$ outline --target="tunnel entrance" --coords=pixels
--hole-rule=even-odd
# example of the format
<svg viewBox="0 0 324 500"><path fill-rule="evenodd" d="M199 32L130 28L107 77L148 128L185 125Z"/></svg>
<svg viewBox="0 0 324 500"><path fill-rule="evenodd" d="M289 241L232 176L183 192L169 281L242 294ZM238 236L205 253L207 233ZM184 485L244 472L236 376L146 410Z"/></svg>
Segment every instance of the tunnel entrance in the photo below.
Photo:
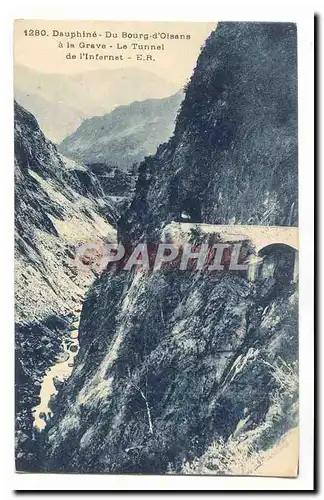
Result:
<svg viewBox="0 0 324 500"><path fill-rule="evenodd" d="M200 201L194 198L189 197L185 199L181 202L180 209L180 222L188 222L197 223L201 222L201 210Z"/></svg>
<svg viewBox="0 0 324 500"><path fill-rule="evenodd" d="M277 283L288 284L293 281L296 281L298 274L298 252L293 248L284 244L271 244L261 249L258 253L259 260L258 279L259 280L265 279L271 277L275 279Z"/></svg>

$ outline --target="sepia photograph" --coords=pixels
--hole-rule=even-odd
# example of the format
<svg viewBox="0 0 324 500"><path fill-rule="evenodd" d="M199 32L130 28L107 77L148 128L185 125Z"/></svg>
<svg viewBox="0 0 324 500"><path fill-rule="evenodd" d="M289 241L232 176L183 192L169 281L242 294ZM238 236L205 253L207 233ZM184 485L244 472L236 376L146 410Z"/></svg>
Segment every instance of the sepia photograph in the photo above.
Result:
<svg viewBox="0 0 324 500"><path fill-rule="evenodd" d="M14 473L22 481L40 476L59 483L67 476L95 481L95 476L116 480L123 491L123 479L167 481L218 481L253 480L285 481L285 490L304 473L301 458L311 460L312 452L302 452L305 436L303 407L308 406L309 428L312 433L311 403L304 403L305 361L309 368L309 398L312 394L312 340L305 351L306 336L313 336L312 325L305 326L304 298L307 293L303 272L305 223L302 181L306 169L304 151L300 76L303 29L293 16L285 20L222 20L221 14L212 20L119 20L97 17L93 19L15 18L13 27L14 229Z"/></svg>

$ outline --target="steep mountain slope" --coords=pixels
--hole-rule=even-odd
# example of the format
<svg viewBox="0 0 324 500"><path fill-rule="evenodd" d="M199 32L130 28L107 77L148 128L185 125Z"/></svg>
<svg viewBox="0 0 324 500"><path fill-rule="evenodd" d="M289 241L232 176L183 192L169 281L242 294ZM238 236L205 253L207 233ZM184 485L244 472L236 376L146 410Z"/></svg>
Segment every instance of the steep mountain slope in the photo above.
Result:
<svg viewBox="0 0 324 500"><path fill-rule="evenodd" d="M198 59L196 69L188 87L178 118L173 137L169 143L160 147L156 155L142 164L135 198L129 212L121 221L120 230L135 239L145 230L146 234L154 232L157 227L171 220L180 220L184 211L192 221L216 224L231 224L297 225L298 212L297 191L297 113L296 34L294 25L275 24L241 23L238 27L226 22L212 35Z"/></svg>
<svg viewBox="0 0 324 500"><path fill-rule="evenodd" d="M98 117L94 117L84 121L76 131L70 136L65 138L59 146L59 151L66 156L85 163L105 163L123 168L131 167L133 163L142 161L144 157L154 153L158 145L168 140L172 134L178 109L183 98L182 92L163 99L152 99L139 102L134 102L128 105L118 107L108 114Z"/></svg>
<svg viewBox="0 0 324 500"><path fill-rule="evenodd" d="M84 304L80 325L80 349L75 370L54 404L54 416L47 437L47 458L44 462L44 471L80 472L205 473L223 474L244 473L243 460L260 456L298 423L297 406L298 291L296 284L280 282L271 277L252 283L240 275L202 271L179 271L167 268L153 272L140 269L130 272L112 269L96 279ZM142 163L134 200L119 224L119 238L133 245L137 240L158 242L167 223L184 217L194 222L297 225L297 121L296 98L296 26L287 24L239 23L220 23L207 41L187 89L172 139Z"/></svg>
<svg viewBox="0 0 324 500"><path fill-rule="evenodd" d="M46 371L62 353L62 339L69 336L73 312L79 307L85 291L93 278L93 273L78 274L75 268L74 251L79 243L90 240L115 240L115 230L107 221L115 222L117 215L115 209L108 203L95 176L82 167L62 158L52 143L46 139L33 116L15 102L15 241L16 355L16 425L18 442L17 463L31 462L32 448L32 409L38 402L41 381Z"/></svg>
<svg viewBox="0 0 324 500"><path fill-rule="evenodd" d="M155 98L162 98L174 94L178 89L176 85L150 72L134 68L113 70L96 70L78 74L44 74L22 66L17 66L14 73L15 85L15 97L20 104L30 104L33 108L27 108L34 113L40 123L46 126L45 131L50 139L56 142L60 142L68 135L72 133L71 115L78 118L102 115L110 111L117 106L128 104L134 101ZM57 113L62 117L62 121L49 122L49 114L52 106L57 106ZM32 98L37 94L37 102ZM54 130L55 123L59 126Z"/></svg>

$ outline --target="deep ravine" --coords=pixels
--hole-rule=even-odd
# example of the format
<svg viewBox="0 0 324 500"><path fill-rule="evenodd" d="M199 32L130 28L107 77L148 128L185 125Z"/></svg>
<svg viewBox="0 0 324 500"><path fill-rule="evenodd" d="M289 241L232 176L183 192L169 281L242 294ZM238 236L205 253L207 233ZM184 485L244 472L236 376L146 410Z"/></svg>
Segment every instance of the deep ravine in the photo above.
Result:
<svg viewBox="0 0 324 500"><path fill-rule="evenodd" d="M33 427L40 432L44 430L48 421L53 415L51 408L51 403L53 399L58 393L57 385L66 381L70 376L72 372L79 347L78 330L80 319L79 308L78 311L73 313L67 318L70 324L70 331L68 336L63 338L61 346L62 349L60 354L56 360L54 365L48 368L41 382L39 397L40 401L38 405L32 409L33 419Z"/></svg>
<svg viewBox="0 0 324 500"><path fill-rule="evenodd" d="M243 474L257 473L284 441L297 434L298 418L298 281L280 271L286 266L291 270L294 263L278 248L267 248L271 271L252 282L244 273L188 269L182 270L172 266L155 271L138 268L127 271L115 266L94 277L90 270L78 331L79 350L70 376L54 390L59 391L50 403L51 416L42 431L30 436L30 418L47 371L56 365L63 340L71 334L71 322L65 318L75 312L75 302L81 298L85 283L84 275L68 267L64 271L49 259L48 268L44 269L43 260L53 253L60 258L75 249L75 239L83 242L99 233L102 241L118 241L128 247L145 240L155 245L163 239L164 230L172 223L199 224L194 231L197 245L211 237L199 228L218 225L298 226L297 168L296 25L284 23L219 23L202 49L179 111L173 136L141 163L132 201L112 228L108 222L116 215L89 171L75 165L69 175L73 188L61 179L62 161L53 145L47 142L29 115L17 120L18 142L25 151L24 155L17 154L18 173L25 181L17 185L22 208L18 222L19 258L23 263L22 270L34 284L34 301L45 309L36 313L37 323L23 309L18 327L19 400L24 403L17 413L21 470L69 473ZM32 225L26 215L26 183L33 189L37 201ZM84 174L89 182L87 196L80 195L80 179ZM44 154L50 155L52 170L48 169ZM31 160L21 166L20 157L26 156ZM45 344L39 349L39 340L43 335ZM45 396L43 410L49 407ZM38 153L30 158L29 151Z"/></svg>
<svg viewBox="0 0 324 500"><path fill-rule="evenodd" d="M172 269L155 272L109 271L96 279L84 303L80 326L80 348L75 369L56 400L53 420L46 433L47 447L42 470L53 472L166 473L199 473L203 469L215 474L232 474L234 469L244 473L244 464L251 455L258 457L274 446L298 421L298 284L271 274L251 284L245 276L221 273L181 271ZM165 227L173 221L206 224L232 224L278 226L297 225L297 119L296 96L296 26L283 23L219 23L202 50L179 112L173 137L140 165L134 200L118 222L118 240L129 246L139 241L160 242Z"/></svg>
<svg viewBox="0 0 324 500"><path fill-rule="evenodd" d="M15 103L15 297L16 301L15 316L16 358L16 466L18 470L35 470L40 454L36 427L43 428L45 424L44 416L49 415L49 395L56 392L59 382L53 380L54 370L58 372L64 367L70 374L72 359L67 360L67 342L77 344L77 339L71 339L73 317L80 314L85 291L95 277L91 270L80 273L76 266L75 253L79 245L89 241L116 241L116 230L108 221L114 224L118 213L105 196L94 175L83 167L60 156L55 147L42 133L35 118L22 107ZM69 357L73 359L76 353L69 347ZM57 364L63 360L62 366Z"/></svg>

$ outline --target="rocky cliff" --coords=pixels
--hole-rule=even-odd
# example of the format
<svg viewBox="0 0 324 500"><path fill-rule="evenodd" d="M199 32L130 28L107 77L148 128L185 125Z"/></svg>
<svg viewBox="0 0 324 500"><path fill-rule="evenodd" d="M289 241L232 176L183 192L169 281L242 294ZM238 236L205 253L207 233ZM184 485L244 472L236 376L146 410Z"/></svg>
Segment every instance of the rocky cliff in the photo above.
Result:
<svg viewBox="0 0 324 500"><path fill-rule="evenodd" d="M116 211L107 200L95 176L85 168L61 157L56 148L42 133L34 116L15 103L15 289L16 307L15 311L16 329L16 397L17 467L31 467L35 456L32 409L38 403L42 379L46 371L63 354L62 340L70 334L72 313L81 305L86 288L94 277L92 272L79 276L74 264L75 249L79 243L93 239L97 241L101 239L115 240L115 228L107 220L113 224L117 217Z"/></svg>
<svg viewBox="0 0 324 500"><path fill-rule="evenodd" d="M262 453L272 447L286 432L297 425L297 392L298 304L296 284L278 282L272 276L252 284L243 276L203 271L163 269L154 272L139 270L131 272L112 270L97 278L84 304L79 331L80 343L77 365L54 405L54 417L47 434L47 454L43 470L81 472L204 473L226 474L253 472ZM148 239L159 242L163 228L170 220L226 224L297 225L297 120L296 97L296 26L287 24L221 23L206 42L186 91L173 137L142 163L133 202L118 226L120 238L131 242ZM254 465L248 472L244 466L252 456Z"/></svg>
<svg viewBox="0 0 324 500"><path fill-rule="evenodd" d="M156 154L141 165L136 198L120 224L120 231L136 239L145 230L146 234L154 233L157 228L171 220L179 221L183 212L193 221L215 224L297 225L297 118L296 29L294 25L285 24L239 23L222 23L210 37L200 55L180 109L173 137L168 143L161 146Z"/></svg>

